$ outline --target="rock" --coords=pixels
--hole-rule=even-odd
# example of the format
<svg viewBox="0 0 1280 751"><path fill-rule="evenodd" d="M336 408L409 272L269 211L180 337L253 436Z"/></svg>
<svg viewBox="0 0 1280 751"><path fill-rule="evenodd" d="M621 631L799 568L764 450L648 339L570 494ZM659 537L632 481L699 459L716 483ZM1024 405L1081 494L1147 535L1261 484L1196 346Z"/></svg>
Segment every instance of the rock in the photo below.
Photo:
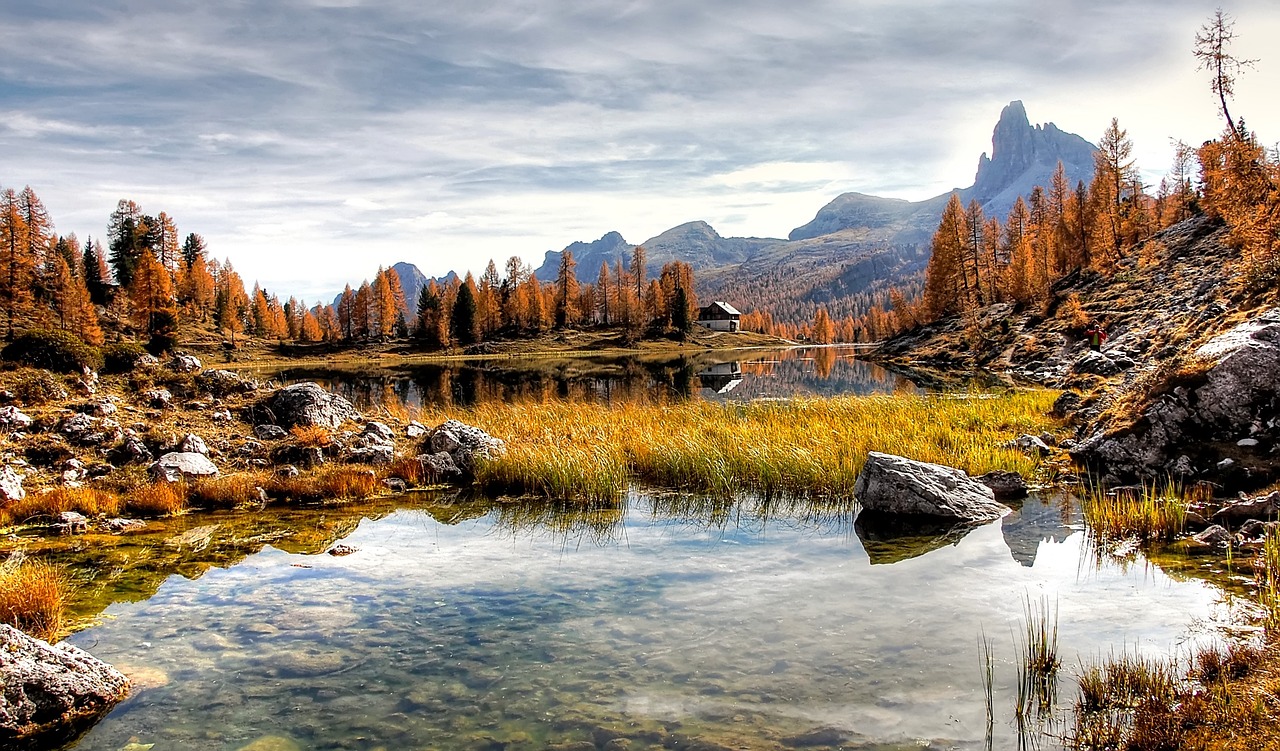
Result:
<svg viewBox="0 0 1280 751"><path fill-rule="evenodd" d="M286 430L276 425L266 424L254 426L254 436L260 440L278 440L286 438L289 434Z"/></svg>
<svg viewBox="0 0 1280 751"><path fill-rule="evenodd" d="M1072 367L1072 371L1079 374L1089 374L1103 376L1110 376L1118 374L1122 369L1121 365L1105 353L1096 351L1089 351L1076 360ZM1128 367L1133 367L1130 359Z"/></svg>
<svg viewBox="0 0 1280 751"><path fill-rule="evenodd" d="M160 363L159 359L153 355L148 353L140 356L135 360L134 365L135 369L146 369L158 367Z"/></svg>
<svg viewBox="0 0 1280 751"><path fill-rule="evenodd" d="M110 533L115 534L122 534L127 532L145 529L147 525L145 521L135 519L115 518L103 520L102 524L103 528Z"/></svg>
<svg viewBox="0 0 1280 751"><path fill-rule="evenodd" d="M282 445L272 452L272 460L278 464L291 464L304 469L310 469L325 463L325 458L323 450L317 446Z"/></svg>
<svg viewBox="0 0 1280 751"><path fill-rule="evenodd" d="M352 448L347 457L348 461L369 464L390 464L394 459L394 433L391 428L382 423L376 422L371 422L366 425L362 434L356 438Z"/></svg>
<svg viewBox="0 0 1280 751"><path fill-rule="evenodd" d="M189 374L199 372L202 368L202 364L199 359L191 355L177 355L168 362L168 368L176 372Z"/></svg>
<svg viewBox="0 0 1280 751"><path fill-rule="evenodd" d="M393 493L405 493L408 489L408 484L403 478L395 477L388 477L383 480L383 484Z"/></svg>
<svg viewBox="0 0 1280 751"><path fill-rule="evenodd" d="M0 432L6 433L20 431L24 431L32 425L32 418L20 411L17 407L10 405L0 409Z"/></svg>
<svg viewBox="0 0 1280 751"><path fill-rule="evenodd" d="M1245 438L1236 442L1237 447L1248 448L1258 447L1259 441L1253 438Z"/></svg>
<svg viewBox="0 0 1280 751"><path fill-rule="evenodd" d="M87 478L89 473L82 462L74 458L70 458L63 462L62 467L63 470L60 477L64 484L75 484L80 482Z"/></svg>
<svg viewBox="0 0 1280 751"><path fill-rule="evenodd" d="M1241 537L1251 540L1257 540L1265 537L1269 534L1274 534L1277 529L1280 529L1280 522L1274 521L1260 521L1255 519L1251 519L1240 526L1239 531Z"/></svg>
<svg viewBox="0 0 1280 751"><path fill-rule="evenodd" d="M88 531L88 521L86 517L78 512L70 511L64 511L58 515L56 525L59 535L68 535L83 534Z"/></svg>
<svg viewBox="0 0 1280 751"><path fill-rule="evenodd" d="M75 407L76 411L95 416L102 417L108 417L118 413L118 408L112 400L108 398L103 398L78 405Z"/></svg>
<svg viewBox="0 0 1280 751"><path fill-rule="evenodd" d="M1219 524L1237 525L1248 520L1255 520L1268 521L1277 519L1280 514L1280 491L1276 491L1267 495L1243 500L1227 505L1212 515L1212 521Z"/></svg>
<svg viewBox="0 0 1280 751"><path fill-rule="evenodd" d="M240 747L237 751L302 751L302 747L296 742L286 737L274 735L269 735L258 739L244 746Z"/></svg>
<svg viewBox="0 0 1280 751"><path fill-rule="evenodd" d="M1024 499L1028 494L1028 488L1025 480L1020 474L1013 472L996 470L973 478L993 491L994 498L998 501Z"/></svg>
<svg viewBox="0 0 1280 751"><path fill-rule="evenodd" d="M194 379L198 388L215 396L223 396L235 393L244 393L256 390L258 383L249 379L245 379L235 372L227 370L209 370L201 373Z"/></svg>
<svg viewBox="0 0 1280 751"><path fill-rule="evenodd" d="M351 449L347 456L347 462L358 463L374 465L385 465L394 462L394 447L387 445L372 445L368 446L358 446Z"/></svg>
<svg viewBox="0 0 1280 751"><path fill-rule="evenodd" d="M112 463L118 466L152 461L154 457L150 450L137 434L130 430L126 432L122 441L109 453L108 457Z"/></svg>
<svg viewBox="0 0 1280 751"><path fill-rule="evenodd" d="M285 464L285 465L278 467L275 472L276 475L283 478L293 478L299 476L300 472L298 468L293 465Z"/></svg>
<svg viewBox="0 0 1280 751"><path fill-rule="evenodd" d="M462 470L455 464L450 454L443 452L432 454L423 454L416 457L423 469L425 478L428 482L440 482L454 480L460 478L463 474Z"/></svg>
<svg viewBox="0 0 1280 751"><path fill-rule="evenodd" d="M329 555L337 557L349 555L358 551L358 548L344 544L337 544L327 551Z"/></svg>
<svg viewBox="0 0 1280 751"><path fill-rule="evenodd" d="M210 416L211 421L219 423L229 422L233 420L233 416L228 408L212 412Z"/></svg>
<svg viewBox="0 0 1280 751"><path fill-rule="evenodd" d="M887 514L931 517L936 519L963 521L990 521L1001 517L1010 510L995 501L993 491L958 469L908 459L878 452L870 452L855 485L854 494L864 510Z"/></svg>
<svg viewBox="0 0 1280 751"><path fill-rule="evenodd" d="M363 435L375 437L386 443L393 443L395 434L393 430L383 422L372 421L365 424Z"/></svg>
<svg viewBox="0 0 1280 751"><path fill-rule="evenodd" d="M76 413L62 420L58 429L70 442L84 446L96 446L109 442L119 440L122 435L120 427L115 421L108 418L96 418L83 413Z"/></svg>
<svg viewBox="0 0 1280 751"><path fill-rule="evenodd" d="M285 428L300 426L320 426L338 429L344 422L361 420L361 415L348 400L324 389L315 383L307 382L282 388L264 399L259 404L269 409L276 418L276 423Z"/></svg>
<svg viewBox="0 0 1280 751"><path fill-rule="evenodd" d="M148 406L157 409L162 409L168 407L171 403L173 398L171 393L167 389L159 388L142 391L140 395L142 402Z"/></svg>
<svg viewBox="0 0 1280 751"><path fill-rule="evenodd" d="M196 453L205 455L209 455L209 449L203 438L194 434L188 433L178 446L178 451L186 453Z"/></svg>
<svg viewBox="0 0 1280 751"><path fill-rule="evenodd" d="M426 435L427 431L426 427L422 424L415 421L411 421L406 428L406 435L412 439L416 439Z"/></svg>
<svg viewBox="0 0 1280 751"><path fill-rule="evenodd" d="M0 746L10 747L46 738L43 745L61 745L60 741L70 740L126 696L130 686L128 679L117 670L76 647L63 643L54 646L29 636L6 624L0 624L0 693Z"/></svg>
<svg viewBox="0 0 1280 751"><path fill-rule="evenodd" d="M0 469L0 506L23 500L26 496L26 492L22 485L22 478L9 465L2 465Z"/></svg>
<svg viewBox="0 0 1280 751"><path fill-rule="evenodd" d="M1230 544L1233 538L1231 534L1223 527L1215 524L1196 535L1191 538L1194 542L1204 546L1213 547L1224 547Z"/></svg>
<svg viewBox="0 0 1280 751"><path fill-rule="evenodd" d="M1039 437L1027 434L1025 434L1007 442L1004 447L1014 448L1030 456L1041 457L1047 456L1051 451L1050 447Z"/></svg>
<svg viewBox="0 0 1280 751"><path fill-rule="evenodd" d="M497 457L505 454L506 448L505 442L492 436L480 429L455 420L448 420L430 431L424 443L428 454L447 453L458 469L466 473L472 472L478 460Z"/></svg>
<svg viewBox="0 0 1280 751"><path fill-rule="evenodd" d="M164 455L148 469L158 479L170 482L176 482L186 479L215 476L219 473L218 469L208 457L200 453L188 452L171 452Z"/></svg>

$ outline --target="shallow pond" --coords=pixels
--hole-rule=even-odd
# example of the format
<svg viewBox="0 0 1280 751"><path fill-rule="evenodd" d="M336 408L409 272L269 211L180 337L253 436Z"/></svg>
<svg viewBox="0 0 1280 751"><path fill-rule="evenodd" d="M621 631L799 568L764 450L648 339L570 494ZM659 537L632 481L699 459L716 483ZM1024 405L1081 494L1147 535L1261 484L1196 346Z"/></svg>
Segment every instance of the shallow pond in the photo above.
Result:
<svg viewBox="0 0 1280 751"><path fill-rule="evenodd" d="M849 346L774 350L693 350L680 354L544 356L416 363L383 368L346 369L323 367L297 367L249 370L256 377L288 383L313 380L353 401L362 409L395 401L411 408L426 404L465 407L488 401L565 399L613 402L660 399L699 398L722 401L799 396L829 396L879 393L918 389L908 378L856 358L859 350Z"/></svg>
<svg viewBox="0 0 1280 751"><path fill-rule="evenodd" d="M993 748L1017 748L1014 642L1028 597L1056 604L1060 616L1063 700L1075 690L1070 677L1083 662L1123 649L1165 655L1215 637L1212 622L1225 615L1220 591L1197 580L1177 581L1140 558L1123 565L1094 557L1070 507L1034 497L1006 519L973 530L905 537L860 528L847 508L784 503L727 505L679 497L635 494L624 509L583 515L509 504L448 506L409 497L340 532L355 552L345 556L290 553L269 545L225 568L211 568L193 581L173 575L146 601L112 604L98 623L70 640L134 674L141 688L73 747L87 751L155 743L155 749L572 749L985 748L988 732L978 642L984 632L996 651Z"/></svg>

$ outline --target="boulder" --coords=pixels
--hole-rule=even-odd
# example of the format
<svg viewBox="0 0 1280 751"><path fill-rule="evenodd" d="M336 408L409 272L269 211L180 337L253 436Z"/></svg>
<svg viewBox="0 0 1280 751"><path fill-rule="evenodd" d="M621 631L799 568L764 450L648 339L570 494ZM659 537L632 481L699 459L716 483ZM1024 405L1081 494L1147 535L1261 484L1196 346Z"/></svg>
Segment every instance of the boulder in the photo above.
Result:
<svg viewBox="0 0 1280 751"><path fill-rule="evenodd" d="M1082 405L1083 401L1082 397L1078 393L1071 391L1063 391L1055 400L1051 408L1051 415L1059 418L1063 418L1079 410Z"/></svg>
<svg viewBox="0 0 1280 751"><path fill-rule="evenodd" d="M88 531L88 520L83 514L73 511L63 511L59 515L55 524L60 535L68 535L83 534Z"/></svg>
<svg viewBox="0 0 1280 751"><path fill-rule="evenodd" d="M145 529L147 525L145 521L136 519L118 518L111 518L103 521L102 524L103 529L112 534L123 534L127 532Z"/></svg>
<svg viewBox="0 0 1280 751"><path fill-rule="evenodd" d="M64 419L59 425L58 431L65 436L70 442L84 446L97 446L104 443L118 441L123 434L118 423L109 418L98 418L82 413L75 413Z"/></svg>
<svg viewBox="0 0 1280 751"><path fill-rule="evenodd" d="M169 361L168 365L169 369L179 373L198 373L202 368L202 364L199 359L191 355L177 355Z"/></svg>
<svg viewBox="0 0 1280 751"><path fill-rule="evenodd" d="M412 420L406 427L406 434L409 438L414 439L420 438L426 435L427 429L423 424Z"/></svg>
<svg viewBox="0 0 1280 751"><path fill-rule="evenodd" d="M369 422L362 433L356 438L352 448L348 454L348 461L369 464L390 464L394 459L394 433L391 428L381 422Z"/></svg>
<svg viewBox="0 0 1280 751"><path fill-rule="evenodd" d="M1276 491L1267 495L1244 499L1226 506L1213 514L1212 521L1218 524L1236 525L1250 520L1269 521L1276 520L1280 515L1280 491Z"/></svg>
<svg viewBox="0 0 1280 751"><path fill-rule="evenodd" d="M171 403L173 398L171 392L166 389L159 388L142 391L140 395L142 402L148 406L157 409L162 409L168 407Z"/></svg>
<svg viewBox="0 0 1280 751"><path fill-rule="evenodd" d="M506 450L505 442L492 436L480 429L451 419L432 429L424 441L425 454L447 453L458 469L468 474L473 471L477 460L502 456Z"/></svg>
<svg viewBox="0 0 1280 751"><path fill-rule="evenodd" d="M1015 472L997 470L975 477L974 479L992 490L995 499L999 501L1023 499L1028 495L1028 487L1024 478L1019 474Z"/></svg>
<svg viewBox="0 0 1280 751"><path fill-rule="evenodd" d="M128 678L109 665L65 642L55 645L33 638L6 624L0 624L0 707L0 748L36 743L52 747L72 739L126 696L130 686Z"/></svg>
<svg viewBox="0 0 1280 751"><path fill-rule="evenodd" d="M195 381L198 388L215 396L223 396L236 393L243 393L255 390L258 386L256 381L245 379L235 372L227 370L212 370L203 372L196 376Z"/></svg>
<svg viewBox="0 0 1280 751"><path fill-rule="evenodd" d="M285 428L301 426L318 426L337 428L349 421L358 421L362 416L348 400L330 392L315 383L307 382L284 387L258 403L269 410L274 417L277 424Z"/></svg>
<svg viewBox="0 0 1280 751"><path fill-rule="evenodd" d="M176 482L186 479L214 476L218 474L219 470L208 457L200 453L188 452L171 452L164 455L149 468L150 472L158 479L170 482Z"/></svg>
<svg viewBox="0 0 1280 751"><path fill-rule="evenodd" d="M152 453L145 443L134 431L130 430L125 432L123 439L108 455L109 460L118 466L152 461L154 457Z"/></svg>
<svg viewBox="0 0 1280 751"><path fill-rule="evenodd" d="M1089 374L1103 376L1110 376L1118 374L1122 370L1122 366L1105 353L1098 351L1089 351L1076 360L1072 367L1073 372L1081 374Z"/></svg>
<svg viewBox="0 0 1280 751"><path fill-rule="evenodd" d="M4 465L0 467L0 506L10 503L23 500L26 496L26 492L22 485L22 478L10 466Z"/></svg>
<svg viewBox="0 0 1280 751"><path fill-rule="evenodd" d="M20 431L24 431L32 425L32 418L20 411L17 407L10 405L0 409L0 432L6 433Z"/></svg>
<svg viewBox="0 0 1280 751"><path fill-rule="evenodd" d="M207 456L209 453L209 449L204 439L197 435L188 433L184 438L178 447L178 452L195 453L202 454Z"/></svg>
<svg viewBox="0 0 1280 751"><path fill-rule="evenodd" d="M318 446L303 446L288 444L280 446L272 452L271 457L276 464L294 465L306 469L310 469L325 463L324 451Z"/></svg>
<svg viewBox="0 0 1280 751"><path fill-rule="evenodd" d="M1230 544L1233 539L1231 533L1219 525L1213 525L1191 538L1198 545L1210 547L1224 547Z"/></svg>
<svg viewBox="0 0 1280 751"><path fill-rule="evenodd" d="M863 509L877 513L925 517L943 520L978 522L997 519L1009 512L1008 508L996 502L991 489L971 478L961 470L877 452L870 452L855 485L854 493Z"/></svg>
<svg viewBox="0 0 1280 751"><path fill-rule="evenodd" d="M1073 449L1072 456L1098 474L1109 473L1126 478L1210 471L1225 457L1222 446L1234 447L1243 436L1273 445L1280 432L1280 314L1279 307L1259 315L1215 337L1197 349L1190 361L1197 366L1172 379L1156 380L1158 390L1142 393L1140 401L1148 405L1138 419L1115 425L1104 423L1091 426L1090 434ZM1263 478L1240 467L1228 467L1236 476Z"/></svg>
<svg viewBox="0 0 1280 751"><path fill-rule="evenodd" d="M260 440L279 440L288 437L288 432L277 425L265 424L254 426L254 436Z"/></svg>
<svg viewBox="0 0 1280 751"><path fill-rule="evenodd" d="M1046 456L1052 451L1046 442L1039 437L1027 434L1025 434L1007 442L1004 447L1016 449L1029 456L1040 457Z"/></svg>
<svg viewBox="0 0 1280 751"><path fill-rule="evenodd" d="M423 469L425 477L428 482L437 482L448 481L460 478L463 474L462 470L457 466L450 454L442 451L434 454L423 454L416 457Z"/></svg>

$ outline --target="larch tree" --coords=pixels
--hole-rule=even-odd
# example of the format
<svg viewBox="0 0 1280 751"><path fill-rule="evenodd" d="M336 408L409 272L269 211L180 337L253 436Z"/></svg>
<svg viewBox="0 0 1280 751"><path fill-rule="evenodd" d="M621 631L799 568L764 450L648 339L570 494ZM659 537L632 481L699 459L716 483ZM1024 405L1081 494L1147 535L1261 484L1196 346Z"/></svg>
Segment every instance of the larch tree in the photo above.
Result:
<svg viewBox="0 0 1280 751"><path fill-rule="evenodd" d="M145 251L137 259L132 272L129 294L133 317L136 325L156 343L171 342L176 331L177 321L176 299L168 270L163 267L155 255Z"/></svg>
<svg viewBox="0 0 1280 751"><path fill-rule="evenodd" d="M1094 206L1103 219L1097 223L1100 245L1107 250L1109 263L1119 259L1124 242L1127 217L1127 198L1131 197L1131 187L1136 175L1136 168L1132 157L1133 145L1126 131L1120 127L1117 117L1113 119L1097 145L1098 149L1095 153L1095 172L1091 187Z"/></svg>
<svg viewBox="0 0 1280 751"><path fill-rule="evenodd" d="M611 290L610 270L608 260L602 262L595 290L596 294L596 309L600 323L605 326L609 326L611 322L610 314L612 306L611 294L615 294Z"/></svg>
<svg viewBox="0 0 1280 751"><path fill-rule="evenodd" d="M36 259L29 254L28 230L17 194L11 189L6 189L0 196L0 302L5 318L5 336L9 341L13 339L18 328L27 326L33 309L34 299L32 293L35 279Z"/></svg>
<svg viewBox="0 0 1280 751"><path fill-rule="evenodd" d="M230 342L234 346L236 335L244 331L245 316L251 304L242 278L234 269L228 258L219 265L214 276L215 282L215 325L229 336Z"/></svg>
<svg viewBox="0 0 1280 751"><path fill-rule="evenodd" d="M555 284L556 288L555 305L555 324L560 327L569 327L574 325L578 322L579 314L578 307L579 285L576 275L576 263L572 251L565 249L562 254Z"/></svg>
<svg viewBox="0 0 1280 751"><path fill-rule="evenodd" d="M936 320L944 315L959 312L967 295L967 280L963 277L965 248L964 243L965 212L958 193L952 193L931 243L932 253L926 268L924 292L925 311L930 320Z"/></svg>
<svg viewBox="0 0 1280 751"><path fill-rule="evenodd" d="M641 300L644 295L644 291L646 272L645 268L646 262L646 251L642 246L636 245L632 253L631 263L629 271L634 282L635 296L635 300Z"/></svg>
<svg viewBox="0 0 1280 751"><path fill-rule="evenodd" d="M835 341L835 329L832 321L825 307L820 307L815 314L812 326L812 339L815 343L822 344L829 344Z"/></svg>
<svg viewBox="0 0 1280 751"><path fill-rule="evenodd" d="M1229 111L1228 100L1233 98L1236 77L1246 68L1252 68L1256 61L1236 57L1228 50L1235 38L1234 19L1219 8L1209 20L1197 31L1194 41L1193 55L1198 61L1199 69L1210 73L1212 91L1219 101L1220 111L1227 123L1228 138L1239 133L1238 128Z"/></svg>

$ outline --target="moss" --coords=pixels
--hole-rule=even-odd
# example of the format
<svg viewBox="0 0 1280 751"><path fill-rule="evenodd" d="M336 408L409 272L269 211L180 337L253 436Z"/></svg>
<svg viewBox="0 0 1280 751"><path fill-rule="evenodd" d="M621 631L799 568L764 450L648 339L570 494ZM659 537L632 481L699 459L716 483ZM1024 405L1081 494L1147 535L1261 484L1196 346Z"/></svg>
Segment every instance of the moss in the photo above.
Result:
<svg viewBox="0 0 1280 751"><path fill-rule="evenodd" d="M33 330L20 335L0 352L5 360L62 373L77 373L88 367L95 370L102 368L103 359L100 350L87 344L68 332L53 330Z"/></svg>

